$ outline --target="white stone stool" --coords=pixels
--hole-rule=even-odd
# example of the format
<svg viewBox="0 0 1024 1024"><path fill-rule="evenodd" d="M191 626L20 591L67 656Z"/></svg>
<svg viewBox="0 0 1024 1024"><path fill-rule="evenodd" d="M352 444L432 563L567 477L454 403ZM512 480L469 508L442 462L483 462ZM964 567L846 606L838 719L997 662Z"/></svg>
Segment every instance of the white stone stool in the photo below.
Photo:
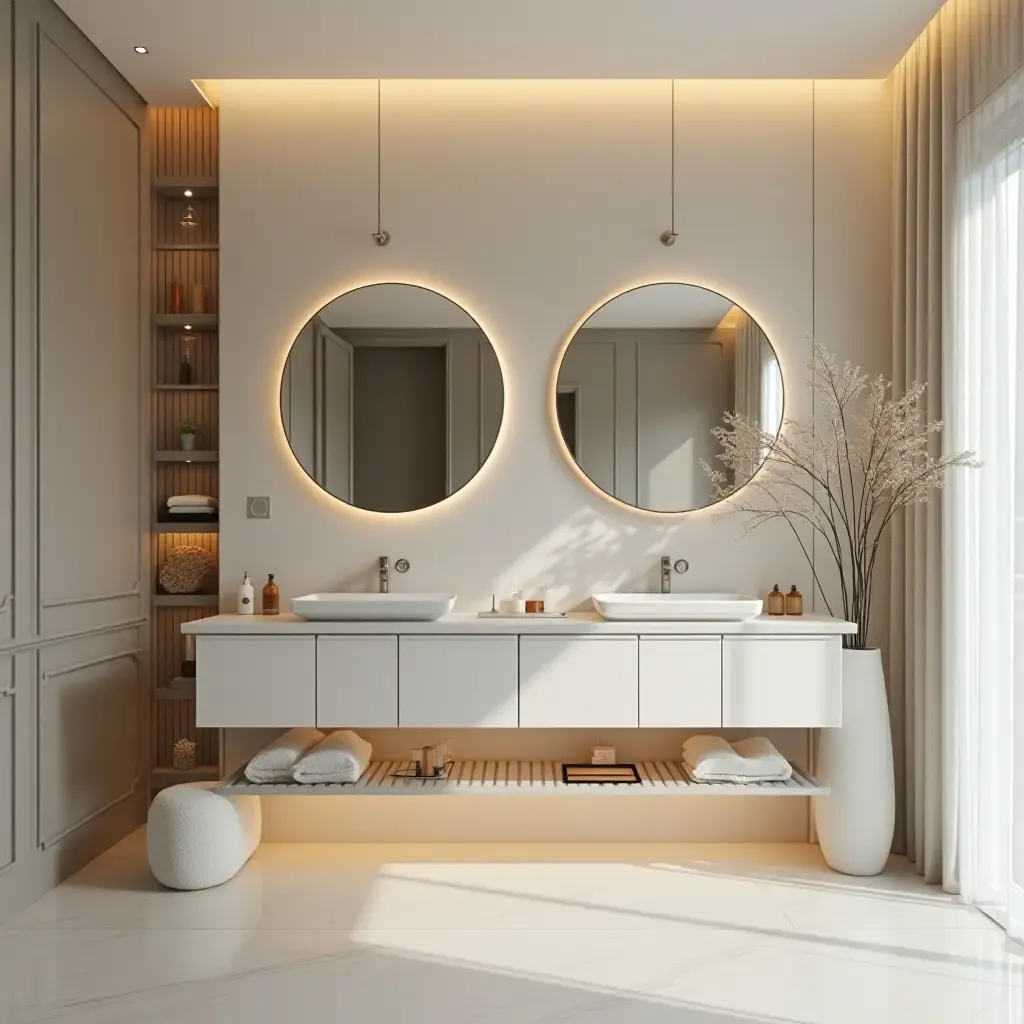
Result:
<svg viewBox="0 0 1024 1024"><path fill-rule="evenodd" d="M182 890L197 890L219 885L234 877L250 858L260 842L262 822L259 796L222 796L212 791L219 785L210 781L175 785L157 793L150 808L147 829L147 845L149 864L154 877L166 887Z"/></svg>

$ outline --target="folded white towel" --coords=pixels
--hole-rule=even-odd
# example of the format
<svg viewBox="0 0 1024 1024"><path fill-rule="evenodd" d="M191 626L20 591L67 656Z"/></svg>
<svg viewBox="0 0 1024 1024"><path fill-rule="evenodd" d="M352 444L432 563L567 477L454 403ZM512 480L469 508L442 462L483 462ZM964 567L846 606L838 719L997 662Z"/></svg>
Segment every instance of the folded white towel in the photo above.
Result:
<svg viewBox="0 0 1024 1024"><path fill-rule="evenodd" d="M350 730L338 730L330 735L309 752L295 765L292 775L295 781L302 783L349 783L357 781L367 768L372 752L372 745Z"/></svg>
<svg viewBox="0 0 1024 1024"><path fill-rule="evenodd" d="M293 781L292 772L297 762L309 751L324 739L324 733L317 729L309 727L298 727L290 730L280 736L251 759L245 770L245 776L250 782L261 784Z"/></svg>
<svg viewBox="0 0 1024 1024"><path fill-rule="evenodd" d="M200 514L210 516L215 516L218 511L217 507L205 505L179 505L177 506L169 507L168 512L171 515L193 515Z"/></svg>
<svg viewBox="0 0 1024 1024"><path fill-rule="evenodd" d="M184 494L171 496L167 500L167 506L170 508L183 505L192 506L216 506L220 503L217 498L211 496L198 494Z"/></svg>
<svg viewBox="0 0 1024 1024"><path fill-rule="evenodd" d="M752 783L788 780L792 774L792 767L767 738L757 737L738 741L731 745L720 736L694 736L683 742L682 759L692 777L697 781L712 782Z"/></svg>

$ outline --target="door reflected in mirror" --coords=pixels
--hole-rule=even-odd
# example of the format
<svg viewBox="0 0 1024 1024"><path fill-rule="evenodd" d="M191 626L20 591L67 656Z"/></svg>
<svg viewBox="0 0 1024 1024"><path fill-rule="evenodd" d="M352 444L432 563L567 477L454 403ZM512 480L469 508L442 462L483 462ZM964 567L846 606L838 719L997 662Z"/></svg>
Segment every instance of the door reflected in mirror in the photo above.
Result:
<svg viewBox="0 0 1024 1024"><path fill-rule="evenodd" d="M346 503L382 513L410 511L434 505L460 489L480 470L494 446L503 416L504 390L500 367L490 342L475 320L457 304L430 289L404 284L379 284L356 289L328 303L307 322L291 347L281 382L281 413L285 433L297 462L320 487Z"/></svg>
<svg viewBox="0 0 1024 1024"><path fill-rule="evenodd" d="M683 512L714 504L714 486L702 463L721 469L716 457L721 449L711 430L722 425L725 412L733 411L759 423L765 432L776 437L782 425L784 396L781 369L773 347L758 324L731 299L699 286L668 283L642 286L615 297L594 312L573 337L562 358L556 384L555 411L561 437L570 455L591 481L607 494L631 506L658 512ZM753 466L732 484L740 487L760 466Z"/></svg>

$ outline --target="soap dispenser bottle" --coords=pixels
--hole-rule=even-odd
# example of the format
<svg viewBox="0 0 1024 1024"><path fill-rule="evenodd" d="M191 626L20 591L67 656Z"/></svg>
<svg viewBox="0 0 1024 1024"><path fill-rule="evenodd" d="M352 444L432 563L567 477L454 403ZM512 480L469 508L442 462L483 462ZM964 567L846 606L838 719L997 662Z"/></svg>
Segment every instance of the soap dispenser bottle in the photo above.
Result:
<svg viewBox="0 0 1024 1024"><path fill-rule="evenodd" d="M263 598L262 609L262 614L267 615L278 615L280 610L279 603L279 589L274 580L274 573L268 574L268 582L263 589L262 598Z"/></svg>
<svg viewBox="0 0 1024 1024"><path fill-rule="evenodd" d="M768 614L781 616L785 614L785 596L780 590L778 584L775 584L773 591L768 596Z"/></svg>
<svg viewBox="0 0 1024 1024"><path fill-rule="evenodd" d="M238 591L237 606L237 613L241 615L254 615L254 590L248 572L245 572L240 586Z"/></svg>
<svg viewBox="0 0 1024 1024"><path fill-rule="evenodd" d="M799 616L803 614L803 599L795 584L791 588L790 592L785 597L785 614L791 616Z"/></svg>

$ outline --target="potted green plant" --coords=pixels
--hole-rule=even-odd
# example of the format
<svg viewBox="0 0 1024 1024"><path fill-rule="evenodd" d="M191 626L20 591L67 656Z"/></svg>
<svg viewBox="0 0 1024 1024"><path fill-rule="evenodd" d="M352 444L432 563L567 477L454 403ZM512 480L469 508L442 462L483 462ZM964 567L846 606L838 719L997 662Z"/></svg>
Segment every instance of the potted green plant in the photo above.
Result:
<svg viewBox="0 0 1024 1024"><path fill-rule="evenodd" d="M183 419L180 425L180 446L182 451L191 451L195 450L196 442L196 437L203 432L203 428L197 421L190 419Z"/></svg>
<svg viewBox="0 0 1024 1024"><path fill-rule="evenodd" d="M877 875L885 866L893 834L895 801L892 744L886 690L880 651L869 646L873 584L880 545L895 517L914 504L928 501L952 468L980 466L973 451L933 454L941 422L927 422L919 411L926 385L914 382L898 399L890 394L891 384L880 376L872 378L850 363L840 364L825 347L814 344L810 364L810 383L815 399L808 422L785 421L777 437L747 417L730 412L713 432L723 448L717 457L725 470L705 466L719 498L729 498L722 514L742 514L746 519L744 535L776 519L787 525L806 560L829 614L840 614L859 627L856 633L842 637L842 728L820 730L816 773L831 786L831 795L815 799L816 822L821 849L830 866L849 875ZM818 565L809 551L810 534L818 535ZM750 465L761 467L742 487L733 481L747 480Z"/></svg>

